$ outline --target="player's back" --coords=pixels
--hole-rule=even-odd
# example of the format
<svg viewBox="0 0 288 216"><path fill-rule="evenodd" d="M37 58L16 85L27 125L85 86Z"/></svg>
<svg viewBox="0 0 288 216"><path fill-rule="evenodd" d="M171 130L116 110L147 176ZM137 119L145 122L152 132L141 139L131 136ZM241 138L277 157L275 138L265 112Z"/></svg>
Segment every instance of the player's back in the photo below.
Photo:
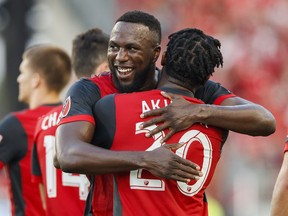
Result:
<svg viewBox="0 0 288 216"><path fill-rule="evenodd" d="M204 192L212 177L220 157L223 139L221 130L213 127L197 124L184 131L176 133L169 141L169 143L185 142L185 144L175 152L179 156L190 160L199 165L204 175L197 182L193 180L188 184L167 180L160 179L152 175L145 170L141 169L115 175L120 203L121 208L117 211L122 211L124 215L207 215L207 204L205 200ZM160 140L165 135L165 131L157 134L150 138L145 137L146 132L153 129L155 125L141 130L139 126L142 121L140 114L151 109L157 109L168 105L170 101L162 97L159 90L154 90L149 92L145 92L128 94L121 94L105 97L97 103L95 109L97 126L95 142L103 147L110 148L113 150L146 151L150 151L161 146ZM195 99L188 99L193 103L202 103ZM118 202L115 196L114 203Z"/></svg>
<svg viewBox="0 0 288 216"><path fill-rule="evenodd" d="M35 145L33 149L33 156L32 154L33 162L33 176L32 178L33 182L43 183L46 197L46 215L72 215L78 216L83 215L84 211L85 203L88 194L89 182L86 176L77 174L65 173L60 170L55 168L53 164L53 160L55 152L55 136L57 125L59 115L62 109L62 105L61 105L40 118L37 124L34 140ZM65 207L68 203L70 207Z"/></svg>
<svg viewBox="0 0 288 216"><path fill-rule="evenodd" d="M0 154L0 160L7 165L8 175L10 179L10 184L9 186L10 190L12 215L24 214L25 215L44 215L44 210L42 206L38 184L31 183L31 154L35 129L38 118L51 110L54 106L50 106L43 106L33 109L29 109L12 113L3 124L4 132L1 128L0 132L3 137L1 144L1 152L5 155ZM4 151L3 148L7 148Z"/></svg>

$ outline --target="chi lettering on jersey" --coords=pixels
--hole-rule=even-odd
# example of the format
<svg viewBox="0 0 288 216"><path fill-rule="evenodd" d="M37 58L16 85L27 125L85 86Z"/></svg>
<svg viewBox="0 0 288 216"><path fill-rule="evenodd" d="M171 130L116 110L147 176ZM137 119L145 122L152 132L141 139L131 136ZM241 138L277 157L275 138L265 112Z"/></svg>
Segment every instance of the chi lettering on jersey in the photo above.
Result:
<svg viewBox="0 0 288 216"><path fill-rule="evenodd" d="M47 130L47 129L56 125L57 125L58 117L58 116L57 112L54 112L49 115L44 117L44 118L41 125L41 129L43 130Z"/></svg>

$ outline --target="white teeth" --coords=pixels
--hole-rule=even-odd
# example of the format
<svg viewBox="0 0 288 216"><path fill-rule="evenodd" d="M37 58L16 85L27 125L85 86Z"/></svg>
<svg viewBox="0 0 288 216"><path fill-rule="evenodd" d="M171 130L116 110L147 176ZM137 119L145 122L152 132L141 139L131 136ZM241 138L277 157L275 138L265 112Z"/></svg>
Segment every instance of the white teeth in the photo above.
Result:
<svg viewBox="0 0 288 216"><path fill-rule="evenodd" d="M118 66L118 71L121 73L128 73L132 71L132 69L130 68L119 68Z"/></svg>

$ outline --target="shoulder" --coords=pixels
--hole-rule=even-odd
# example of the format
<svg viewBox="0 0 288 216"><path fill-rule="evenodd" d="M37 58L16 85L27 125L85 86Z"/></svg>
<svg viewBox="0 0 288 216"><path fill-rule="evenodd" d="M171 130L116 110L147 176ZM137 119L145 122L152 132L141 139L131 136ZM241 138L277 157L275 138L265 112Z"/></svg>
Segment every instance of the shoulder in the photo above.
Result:
<svg viewBox="0 0 288 216"><path fill-rule="evenodd" d="M16 121L18 121L17 117L15 116L19 113L17 112L13 112L15 113L10 113L5 116L0 122L0 128L9 126L9 125L13 126L13 123ZM20 114L19 116L21 116Z"/></svg>
<svg viewBox="0 0 288 216"><path fill-rule="evenodd" d="M204 84L206 85L199 87L195 93L195 97L201 100L205 103L208 104L212 104L216 101L222 98L226 97L230 95L235 95L232 93L221 85L222 84L209 80Z"/></svg>
<svg viewBox="0 0 288 216"><path fill-rule="evenodd" d="M105 73L102 73L98 76L94 76L88 79L92 82L96 85L97 85L100 91L102 96L109 94L115 93L118 92L113 82L112 76L111 73L107 72L103 72Z"/></svg>

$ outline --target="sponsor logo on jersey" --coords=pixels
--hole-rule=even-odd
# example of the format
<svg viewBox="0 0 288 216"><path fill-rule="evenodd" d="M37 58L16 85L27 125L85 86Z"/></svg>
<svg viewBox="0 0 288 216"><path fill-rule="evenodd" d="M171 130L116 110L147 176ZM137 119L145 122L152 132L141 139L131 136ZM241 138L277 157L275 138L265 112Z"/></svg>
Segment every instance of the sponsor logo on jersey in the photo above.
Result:
<svg viewBox="0 0 288 216"><path fill-rule="evenodd" d="M71 107L71 98L70 96L65 100L61 113L60 118L62 118L68 115L69 112Z"/></svg>

